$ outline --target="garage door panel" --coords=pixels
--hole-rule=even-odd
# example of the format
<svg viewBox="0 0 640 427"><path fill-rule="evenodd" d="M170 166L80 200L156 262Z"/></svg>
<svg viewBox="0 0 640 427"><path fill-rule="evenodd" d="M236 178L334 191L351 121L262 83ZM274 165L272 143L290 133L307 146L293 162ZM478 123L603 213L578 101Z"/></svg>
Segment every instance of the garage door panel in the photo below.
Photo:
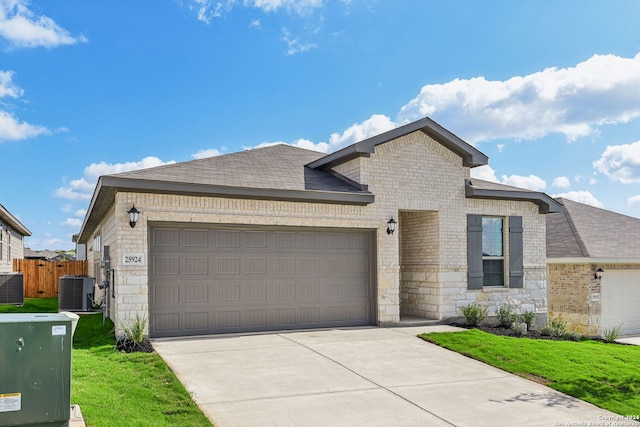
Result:
<svg viewBox="0 0 640 427"><path fill-rule="evenodd" d="M158 250L164 247L172 247L174 248L179 246L179 236L180 234L178 229L168 229L164 228L162 229L154 229L152 232L152 245Z"/></svg>
<svg viewBox="0 0 640 427"><path fill-rule="evenodd" d="M166 230L162 227L152 227L150 233L150 325L152 337L285 329L365 325L373 323L373 278L370 270L372 254L370 232L345 230L335 231L278 228L252 229L231 228L227 229L178 228L169 226Z"/></svg>
<svg viewBox="0 0 640 427"><path fill-rule="evenodd" d="M184 285L184 301L186 304L195 303L208 304L209 300L209 287L206 283L201 285Z"/></svg>
<svg viewBox="0 0 640 427"><path fill-rule="evenodd" d="M209 257L184 257L184 275L198 275L209 276Z"/></svg>
<svg viewBox="0 0 640 427"><path fill-rule="evenodd" d="M601 292L602 296L601 301L602 310L601 325L603 329L617 327L621 326L621 332L626 335L640 334L640 270L607 270L604 275L601 282Z"/></svg>
<svg viewBox="0 0 640 427"><path fill-rule="evenodd" d="M184 230L184 246L187 247L205 248L209 246L209 232L206 230Z"/></svg>
<svg viewBox="0 0 640 427"><path fill-rule="evenodd" d="M190 312L184 313L184 329L191 332L200 330L205 331L209 329L209 313L206 311L199 312Z"/></svg>

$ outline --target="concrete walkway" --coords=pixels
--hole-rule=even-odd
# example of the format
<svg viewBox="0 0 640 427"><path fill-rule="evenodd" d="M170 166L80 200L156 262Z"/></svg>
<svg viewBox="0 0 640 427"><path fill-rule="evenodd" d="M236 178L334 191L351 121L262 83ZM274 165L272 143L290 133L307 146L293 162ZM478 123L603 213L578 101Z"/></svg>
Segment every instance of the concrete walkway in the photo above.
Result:
<svg viewBox="0 0 640 427"><path fill-rule="evenodd" d="M630 336L622 338L617 339L616 341L622 343L640 346L640 335L632 335L634 336Z"/></svg>
<svg viewBox="0 0 640 427"><path fill-rule="evenodd" d="M457 330L446 326L400 328L361 328L183 339L162 339L153 341L154 348L169 365L203 411L218 427L237 426L534 426L588 425L616 419L614 414L531 381L515 376L416 338L417 333Z"/></svg>

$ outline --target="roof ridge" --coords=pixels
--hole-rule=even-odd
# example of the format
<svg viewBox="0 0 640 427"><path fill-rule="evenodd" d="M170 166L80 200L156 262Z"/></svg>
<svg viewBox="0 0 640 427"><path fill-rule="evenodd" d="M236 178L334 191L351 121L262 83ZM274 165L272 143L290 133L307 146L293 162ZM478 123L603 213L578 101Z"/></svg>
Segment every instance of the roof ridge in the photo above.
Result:
<svg viewBox="0 0 640 427"><path fill-rule="evenodd" d="M584 242L581 237L577 227L566 205L567 204L563 204L562 212L566 219L580 249L584 257L590 257L589 252Z"/></svg>

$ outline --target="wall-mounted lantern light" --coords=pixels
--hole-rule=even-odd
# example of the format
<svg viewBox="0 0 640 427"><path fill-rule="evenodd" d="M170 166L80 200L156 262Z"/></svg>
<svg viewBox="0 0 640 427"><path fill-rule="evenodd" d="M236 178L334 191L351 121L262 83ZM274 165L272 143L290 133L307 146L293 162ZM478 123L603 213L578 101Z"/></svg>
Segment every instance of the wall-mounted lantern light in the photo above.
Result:
<svg viewBox="0 0 640 427"><path fill-rule="evenodd" d="M128 211L127 212L129 216L129 223L132 228L134 228L138 220L140 212L135 208L135 205L132 205L132 208Z"/></svg>
<svg viewBox="0 0 640 427"><path fill-rule="evenodd" d="M397 223L392 217L387 223L388 225L387 230L387 234L390 235L394 233L396 229Z"/></svg>
<svg viewBox="0 0 640 427"><path fill-rule="evenodd" d="M604 271L601 267L596 271L595 276L596 279L601 279L603 275Z"/></svg>

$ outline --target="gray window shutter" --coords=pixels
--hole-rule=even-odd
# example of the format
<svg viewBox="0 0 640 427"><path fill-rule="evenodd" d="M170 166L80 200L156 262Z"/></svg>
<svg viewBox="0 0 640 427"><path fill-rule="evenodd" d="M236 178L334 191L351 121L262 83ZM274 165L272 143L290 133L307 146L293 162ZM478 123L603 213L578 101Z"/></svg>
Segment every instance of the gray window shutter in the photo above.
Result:
<svg viewBox="0 0 640 427"><path fill-rule="evenodd" d="M523 288L523 237L522 216L511 216L509 219L509 288Z"/></svg>
<svg viewBox="0 0 640 427"><path fill-rule="evenodd" d="M467 249L468 271L468 289L483 289L483 270L482 247L482 215L467 214Z"/></svg>

